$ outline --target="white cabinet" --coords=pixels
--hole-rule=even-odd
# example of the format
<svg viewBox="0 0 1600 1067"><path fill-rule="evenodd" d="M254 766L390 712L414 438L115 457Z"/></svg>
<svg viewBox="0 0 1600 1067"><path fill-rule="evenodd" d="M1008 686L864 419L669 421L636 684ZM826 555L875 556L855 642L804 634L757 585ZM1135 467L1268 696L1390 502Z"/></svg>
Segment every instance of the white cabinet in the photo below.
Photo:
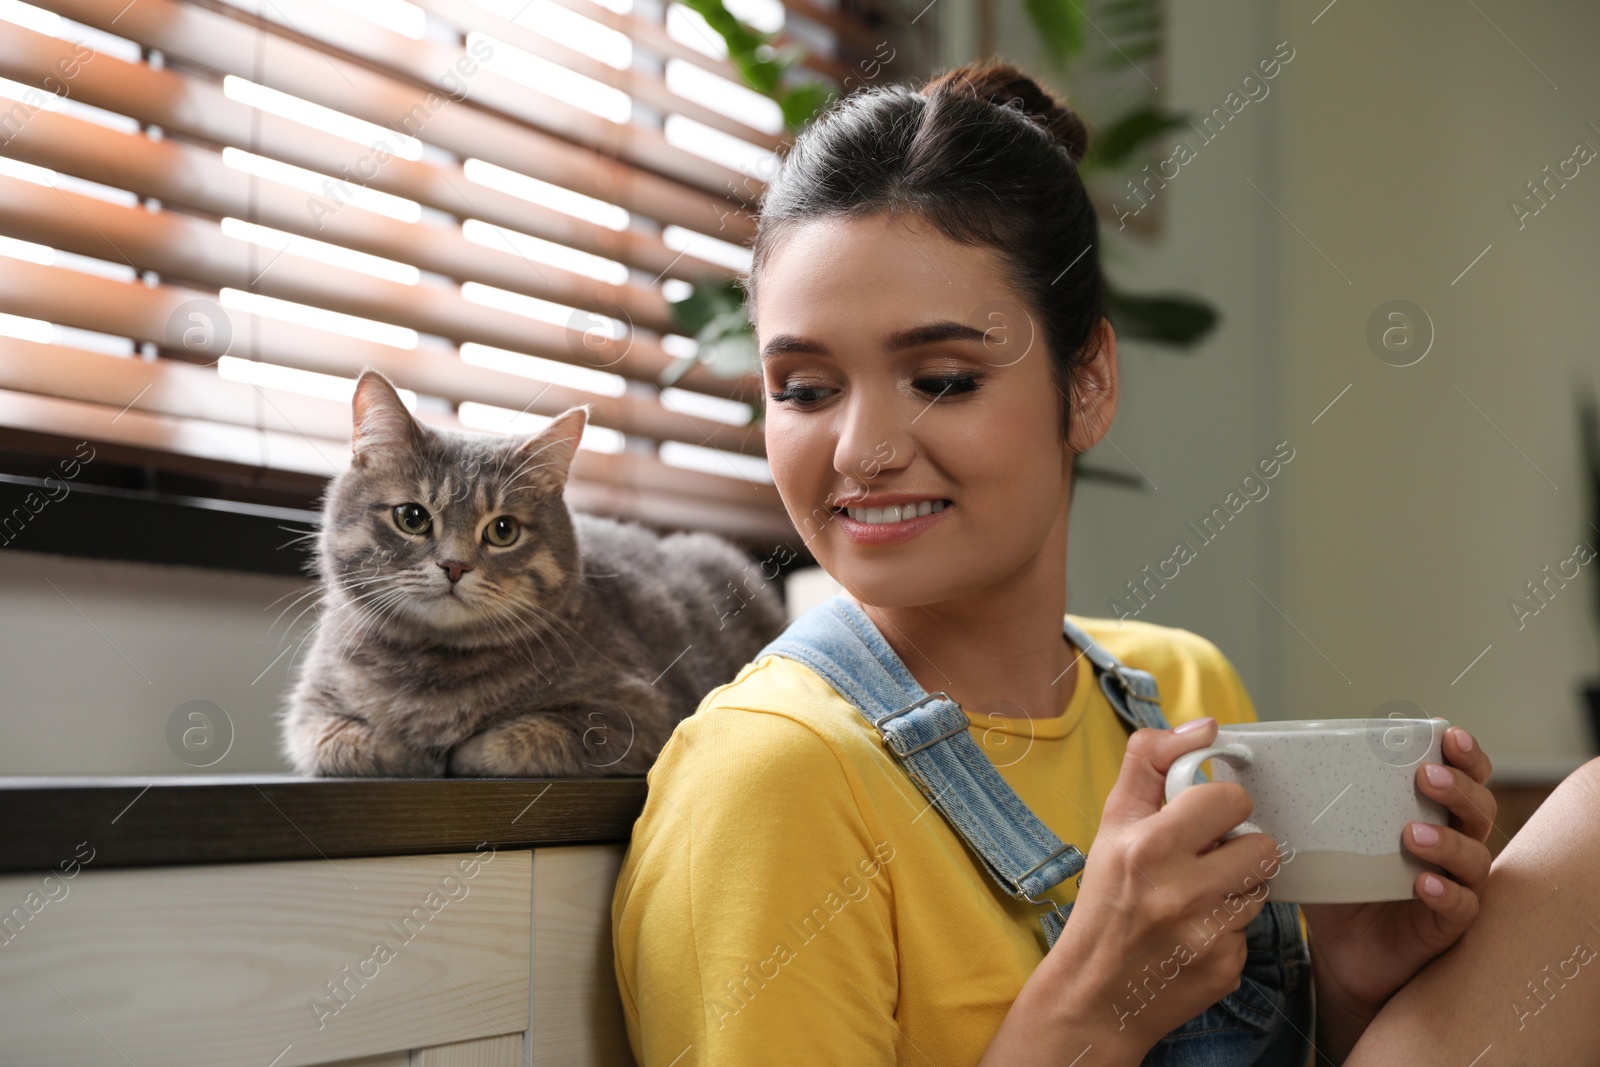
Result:
<svg viewBox="0 0 1600 1067"><path fill-rule="evenodd" d="M37 1067L281 1067L333 1063L379 1067L632 1066L612 969L609 915L612 890L625 845L616 843L436 854L114 869L81 868L73 877L13 874L0 879L0 1063Z"/></svg>

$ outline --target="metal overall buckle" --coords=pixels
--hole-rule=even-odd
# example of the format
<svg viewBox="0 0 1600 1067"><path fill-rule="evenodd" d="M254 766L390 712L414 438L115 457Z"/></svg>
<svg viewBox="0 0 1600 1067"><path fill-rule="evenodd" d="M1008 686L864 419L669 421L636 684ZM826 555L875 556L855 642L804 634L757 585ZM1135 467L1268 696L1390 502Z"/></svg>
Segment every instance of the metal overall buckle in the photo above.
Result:
<svg viewBox="0 0 1600 1067"><path fill-rule="evenodd" d="M1042 907L1052 908L1064 924L1068 919L1068 915L1055 900L1048 898L1041 900L1034 899L1023 889L1023 884L1028 877L1062 854L1069 851L1082 853L1071 843L1064 844L1016 878L1016 895L1029 903ZM1081 888L1082 873L1080 870L1075 883Z"/></svg>
<svg viewBox="0 0 1600 1067"><path fill-rule="evenodd" d="M1036 900L1019 891L1019 896L1023 899L1032 904L1053 909L1063 925L1068 921L1069 917L1068 913L1062 910L1059 904L1052 899Z"/></svg>
<svg viewBox="0 0 1600 1067"><path fill-rule="evenodd" d="M1109 670L1116 682L1121 688L1125 696L1159 706L1161 702L1159 695L1153 696L1146 696L1135 690L1130 680L1120 667L1114 667Z"/></svg>
<svg viewBox="0 0 1600 1067"><path fill-rule="evenodd" d="M906 713L927 703L937 698L941 698L952 703L955 703L944 691L930 693L907 705L873 720L873 724L881 731L883 723L890 719Z"/></svg>
<svg viewBox="0 0 1600 1067"><path fill-rule="evenodd" d="M874 726L883 734L882 724L890 719L906 713L936 699L943 699L951 704L955 703L944 691L930 693L903 707L888 713L873 721ZM963 720L949 730L902 752L897 752L897 756L902 759L921 751L939 742L967 731L969 725L963 716Z"/></svg>

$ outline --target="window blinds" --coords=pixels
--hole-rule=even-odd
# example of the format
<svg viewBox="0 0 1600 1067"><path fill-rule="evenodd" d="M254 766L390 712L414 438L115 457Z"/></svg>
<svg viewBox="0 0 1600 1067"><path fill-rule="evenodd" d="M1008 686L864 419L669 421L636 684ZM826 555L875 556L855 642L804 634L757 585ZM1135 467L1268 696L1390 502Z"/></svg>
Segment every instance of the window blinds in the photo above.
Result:
<svg viewBox="0 0 1600 1067"><path fill-rule="evenodd" d="M745 263L762 181L786 140L776 105L745 88L708 26L684 7L614 0L310 0L57 0L40 7L0 1L0 446L48 452L88 439L109 459L311 498L348 461L349 388L363 366L377 367L409 393L418 416L436 426L530 433L573 404L593 405L567 497L574 507L669 527L707 529L762 544L793 535L762 458L759 375L725 378L698 363L666 390L658 379L696 348L676 333L670 305L700 279L724 280ZM840 55L883 53L879 30L812 0L771 1L785 39L805 42L809 72L852 86Z"/></svg>

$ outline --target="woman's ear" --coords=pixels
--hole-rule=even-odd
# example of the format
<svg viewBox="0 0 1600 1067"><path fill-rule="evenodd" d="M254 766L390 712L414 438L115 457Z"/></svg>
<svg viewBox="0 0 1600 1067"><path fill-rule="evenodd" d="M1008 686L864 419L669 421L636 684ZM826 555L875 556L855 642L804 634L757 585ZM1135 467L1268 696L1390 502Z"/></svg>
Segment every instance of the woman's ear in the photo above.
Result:
<svg viewBox="0 0 1600 1067"><path fill-rule="evenodd" d="M1071 388L1072 406L1069 419L1067 444L1073 453L1086 452L1106 436L1115 417L1118 402L1117 347L1115 333L1109 321L1101 317L1087 344L1094 357L1078 368Z"/></svg>

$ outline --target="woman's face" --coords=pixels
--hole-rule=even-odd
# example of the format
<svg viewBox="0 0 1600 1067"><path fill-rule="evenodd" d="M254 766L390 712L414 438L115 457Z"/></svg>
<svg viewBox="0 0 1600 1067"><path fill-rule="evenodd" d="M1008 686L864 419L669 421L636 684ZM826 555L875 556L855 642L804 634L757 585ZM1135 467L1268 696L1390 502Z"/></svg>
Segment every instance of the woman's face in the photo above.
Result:
<svg viewBox="0 0 1600 1067"><path fill-rule="evenodd" d="M995 249L952 241L914 214L878 215L863 219L825 219L798 226L773 247L760 278L757 333L766 393L766 446L775 482L787 511L820 564L861 601L883 608L935 604L1026 580L1042 560L1064 568L1071 456L1102 437L1115 411L1115 346L1107 326L1102 355L1084 376L1069 440L1060 438L1062 400L1035 319L1004 282Z"/></svg>

